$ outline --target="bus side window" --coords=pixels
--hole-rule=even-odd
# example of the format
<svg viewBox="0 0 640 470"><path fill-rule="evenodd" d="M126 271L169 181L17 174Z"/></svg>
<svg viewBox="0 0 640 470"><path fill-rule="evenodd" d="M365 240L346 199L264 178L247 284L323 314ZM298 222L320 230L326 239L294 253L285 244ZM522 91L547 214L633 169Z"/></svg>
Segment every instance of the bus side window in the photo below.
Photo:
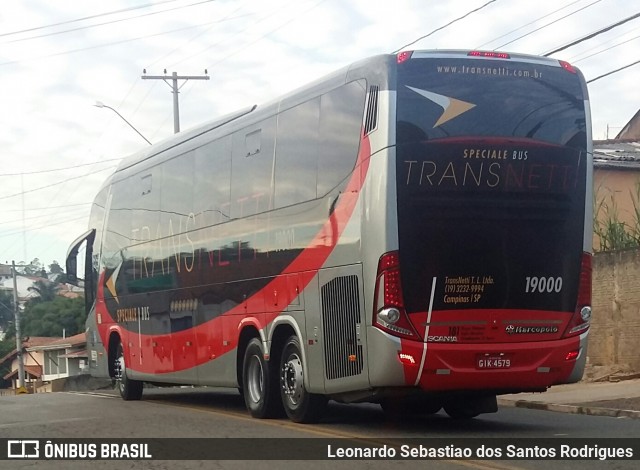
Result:
<svg viewBox="0 0 640 470"><path fill-rule="evenodd" d="M354 81L321 96L320 129L320 141L318 161L318 172L317 191L318 197L322 197L344 181L354 168L357 157L360 139L366 93L362 81Z"/></svg>
<svg viewBox="0 0 640 470"><path fill-rule="evenodd" d="M231 136L224 136L195 150L195 170L194 175L195 181L193 211L198 221L198 227L208 227L227 222L230 217L229 211L231 167Z"/></svg>
<svg viewBox="0 0 640 470"><path fill-rule="evenodd" d="M230 219L247 217L269 210L272 199L272 171L276 126L276 118L274 116L235 132L232 138L231 198Z"/></svg>
<svg viewBox="0 0 640 470"><path fill-rule="evenodd" d="M102 258L104 263L107 268L114 269L122 262L123 253L131 243L133 211L133 203L138 199L135 193L137 187L133 185L126 179L113 184L111 193L112 197L109 209L108 222L103 234L103 245Z"/></svg>
<svg viewBox="0 0 640 470"><path fill-rule="evenodd" d="M274 209L280 208L315 199L317 195L316 191L317 181L317 161L319 142L320 97L311 100L284 111L278 115L277 144L275 167Z"/></svg>

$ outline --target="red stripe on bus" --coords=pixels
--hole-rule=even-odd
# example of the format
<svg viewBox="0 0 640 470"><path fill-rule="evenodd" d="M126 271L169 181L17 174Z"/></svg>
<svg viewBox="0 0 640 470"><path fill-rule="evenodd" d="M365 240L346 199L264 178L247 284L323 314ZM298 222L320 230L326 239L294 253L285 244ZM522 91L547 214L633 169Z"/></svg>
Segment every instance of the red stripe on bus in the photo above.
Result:
<svg viewBox="0 0 640 470"><path fill-rule="evenodd" d="M211 331L222 331L217 344L207 342L206 346L211 348L211 354L196 357L196 365L200 365L229 352L236 349L240 333L240 327L247 319L245 305L258 300L272 292L286 280L287 276L298 274L300 293L304 290L331 254L350 219L356 206L368 170L371 153L370 142L367 136L362 135L356 165L351 177L334 210L312 241L285 269L263 288L245 301L218 317L192 328L174 333L155 335L138 334L116 325L121 337L126 333L127 339L123 343L128 368L144 373L169 373L192 368L193 362L185 367L173 367L169 370L156 371L153 357L138 362L131 357L131 346L137 350L139 344L143 343L143 350L150 347L150 341L170 342L172 350L178 344L183 345L193 340L194 335L207 337ZM104 271L98 284L98 300L95 312L103 318L98 324L98 331L106 348L109 343L109 337L115 323L104 302ZM261 313L250 316L258 328L263 329L284 311L297 295L290 289L285 289L280 300L283 309L275 312ZM223 344L222 337L231 339Z"/></svg>

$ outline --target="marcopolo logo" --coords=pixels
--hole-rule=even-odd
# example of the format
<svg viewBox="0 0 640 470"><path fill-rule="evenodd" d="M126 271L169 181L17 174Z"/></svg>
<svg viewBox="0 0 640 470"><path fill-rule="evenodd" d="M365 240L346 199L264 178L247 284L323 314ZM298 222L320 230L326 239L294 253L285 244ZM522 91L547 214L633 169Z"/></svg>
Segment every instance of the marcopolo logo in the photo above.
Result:
<svg viewBox="0 0 640 470"><path fill-rule="evenodd" d="M519 326L509 325L505 328L505 332L510 335L515 334L550 334L557 333L559 330L557 326L549 326L551 325L543 326Z"/></svg>

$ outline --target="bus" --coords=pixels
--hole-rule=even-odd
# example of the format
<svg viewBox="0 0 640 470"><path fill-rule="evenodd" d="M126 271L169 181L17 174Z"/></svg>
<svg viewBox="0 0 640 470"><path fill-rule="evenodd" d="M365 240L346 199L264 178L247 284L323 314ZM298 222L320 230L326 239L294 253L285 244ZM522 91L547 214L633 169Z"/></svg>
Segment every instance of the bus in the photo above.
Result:
<svg viewBox="0 0 640 470"><path fill-rule="evenodd" d="M84 285L88 316L86 325L90 372L97 377L111 377L124 400L140 400L144 383L238 388L252 417L287 416L295 422L315 422L323 417L327 401L378 403L389 415L444 412L457 420L497 411L497 395L545 390L554 385L579 381L585 366L591 311L592 208L592 145L588 93L582 73L568 63L556 59L512 53L450 50L417 50L373 57L353 64L263 106L247 108L168 139L124 159L100 189L92 206L88 231L71 244L67 258L67 275Z"/></svg>

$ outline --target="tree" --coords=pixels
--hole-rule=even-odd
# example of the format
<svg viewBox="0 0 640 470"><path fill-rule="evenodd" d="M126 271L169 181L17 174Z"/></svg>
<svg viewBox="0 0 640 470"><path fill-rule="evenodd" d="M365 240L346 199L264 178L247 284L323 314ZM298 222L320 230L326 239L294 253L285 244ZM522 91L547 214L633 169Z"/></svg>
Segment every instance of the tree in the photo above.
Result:
<svg viewBox="0 0 640 470"><path fill-rule="evenodd" d="M13 322L14 318L14 309L13 292L9 290L0 290L0 329L6 332L8 325Z"/></svg>
<svg viewBox="0 0 640 470"><path fill-rule="evenodd" d="M64 272L62 268L56 260L54 260L49 266L49 272L53 274L60 274L64 273Z"/></svg>
<svg viewBox="0 0 640 470"><path fill-rule="evenodd" d="M25 275L32 276L41 276L43 270L43 266L38 258L34 258L30 263L20 262L19 264L24 266L21 269L21 273Z"/></svg>
<svg viewBox="0 0 640 470"><path fill-rule="evenodd" d="M27 304L33 303L48 302L53 300L56 298L58 289L56 284L51 282L47 280L38 280L34 282L33 286L28 288L29 292L37 294L37 297L33 297L28 300Z"/></svg>
<svg viewBox="0 0 640 470"><path fill-rule="evenodd" d="M86 315L84 302L83 298L70 299L62 297L56 297L54 300L34 303L28 303L24 311L21 315L21 331L23 336L62 336L63 331L69 336L77 334L84 331L84 326Z"/></svg>
<svg viewBox="0 0 640 470"><path fill-rule="evenodd" d="M49 272L56 276L52 278L52 281L60 283L67 283L67 277L63 269L55 259L49 266Z"/></svg>

